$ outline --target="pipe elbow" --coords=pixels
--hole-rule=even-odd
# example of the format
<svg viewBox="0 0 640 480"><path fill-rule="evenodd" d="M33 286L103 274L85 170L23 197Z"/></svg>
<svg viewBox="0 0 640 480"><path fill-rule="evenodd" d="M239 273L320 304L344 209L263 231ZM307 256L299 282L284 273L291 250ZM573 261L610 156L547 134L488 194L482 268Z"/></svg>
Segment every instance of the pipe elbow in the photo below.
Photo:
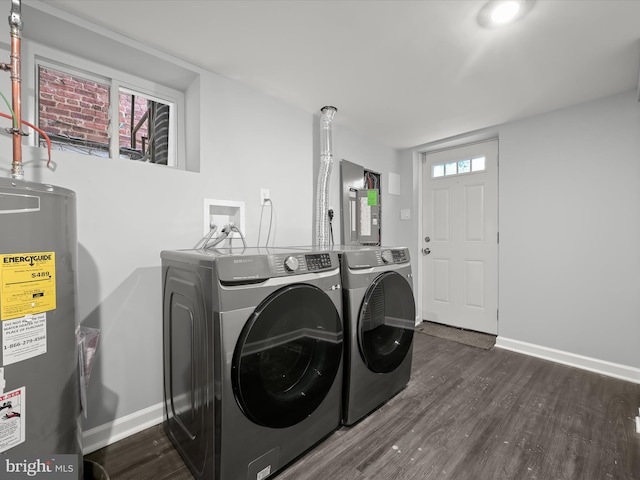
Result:
<svg viewBox="0 0 640 480"><path fill-rule="evenodd" d="M8 18L10 26L13 34L15 30L19 33L21 31L23 24L21 12L21 0L12 0L11 5L11 10Z"/></svg>

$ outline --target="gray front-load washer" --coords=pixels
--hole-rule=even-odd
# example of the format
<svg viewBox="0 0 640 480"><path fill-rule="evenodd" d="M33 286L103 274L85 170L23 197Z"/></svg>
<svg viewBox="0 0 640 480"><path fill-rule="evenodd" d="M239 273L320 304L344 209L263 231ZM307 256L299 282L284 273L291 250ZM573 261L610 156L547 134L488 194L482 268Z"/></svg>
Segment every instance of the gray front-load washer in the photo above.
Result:
<svg viewBox="0 0 640 480"><path fill-rule="evenodd" d="M343 355L342 294L338 255L332 252L289 251L251 248L239 249L162 251L165 418L164 430L196 479L216 480L262 480L268 478L337 429L341 421Z"/></svg>
<svg viewBox="0 0 640 480"><path fill-rule="evenodd" d="M407 248L361 247L338 246L333 249L340 251L344 298L345 344L345 360L343 421L344 425L352 425L375 410L402 390L409 381L411 373L413 338L415 327L415 302L413 293L409 252Z"/></svg>

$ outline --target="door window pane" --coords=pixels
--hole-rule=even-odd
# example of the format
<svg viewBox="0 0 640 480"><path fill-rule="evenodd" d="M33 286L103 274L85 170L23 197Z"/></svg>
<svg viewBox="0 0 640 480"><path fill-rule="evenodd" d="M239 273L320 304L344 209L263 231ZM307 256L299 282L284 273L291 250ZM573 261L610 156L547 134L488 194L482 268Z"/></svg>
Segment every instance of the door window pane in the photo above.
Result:
<svg viewBox="0 0 640 480"><path fill-rule="evenodd" d="M453 176L463 174L468 174L476 172L481 172L485 170L485 156L475 158L437 164L433 164L431 167L432 174L431 175L432 178L439 178L447 176Z"/></svg>
<svg viewBox="0 0 640 480"><path fill-rule="evenodd" d="M467 173L471 171L471 160L460 160L458 163L458 173Z"/></svg>
<svg viewBox="0 0 640 480"><path fill-rule="evenodd" d="M457 174L457 162L451 162L445 164L445 174L446 176L455 175Z"/></svg>
<svg viewBox="0 0 640 480"><path fill-rule="evenodd" d="M471 168L473 172L486 170L485 169L485 157L477 157L479 158L474 158L471 160L472 168Z"/></svg>
<svg viewBox="0 0 640 480"><path fill-rule="evenodd" d="M444 176L444 165L442 164L432 165L432 178L436 178Z"/></svg>

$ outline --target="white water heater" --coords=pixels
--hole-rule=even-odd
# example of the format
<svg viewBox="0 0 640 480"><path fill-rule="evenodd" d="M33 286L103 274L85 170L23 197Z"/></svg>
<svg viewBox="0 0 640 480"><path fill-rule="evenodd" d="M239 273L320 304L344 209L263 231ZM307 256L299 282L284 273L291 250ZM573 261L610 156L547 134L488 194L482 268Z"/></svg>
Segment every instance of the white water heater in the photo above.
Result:
<svg viewBox="0 0 640 480"><path fill-rule="evenodd" d="M79 371L76 306L77 238L75 193L70 190L21 180L0 178L0 463L20 469L16 459L41 460L49 468L68 473L70 478L82 473Z"/></svg>

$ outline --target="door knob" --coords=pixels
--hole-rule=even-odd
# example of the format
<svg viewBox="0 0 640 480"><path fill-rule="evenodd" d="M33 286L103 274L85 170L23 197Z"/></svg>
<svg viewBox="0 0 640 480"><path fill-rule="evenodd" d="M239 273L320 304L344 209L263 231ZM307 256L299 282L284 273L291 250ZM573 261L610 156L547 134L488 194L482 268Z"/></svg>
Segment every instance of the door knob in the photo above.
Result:
<svg viewBox="0 0 640 480"><path fill-rule="evenodd" d="M423 255L427 255L430 254L430 249L428 248L423 248L422 251Z"/></svg>

